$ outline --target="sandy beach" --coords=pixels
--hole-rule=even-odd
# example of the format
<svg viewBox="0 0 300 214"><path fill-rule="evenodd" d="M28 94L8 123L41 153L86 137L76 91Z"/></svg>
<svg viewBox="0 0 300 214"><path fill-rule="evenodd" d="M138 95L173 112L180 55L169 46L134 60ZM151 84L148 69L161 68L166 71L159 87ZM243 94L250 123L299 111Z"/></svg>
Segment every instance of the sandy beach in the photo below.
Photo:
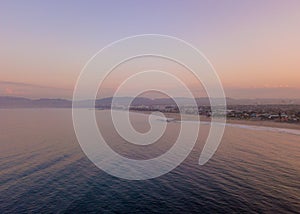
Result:
<svg viewBox="0 0 300 214"><path fill-rule="evenodd" d="M251 119L247 120L231 119L227 119L227 123L232 124L237 124L253 126L260 126L278 128L289 129L293 129L300 130L300 123L291 123L275 121L259 120L253 120ZM178 121L183 120L195 121L198 120L197 116L189 114L184 114L180 115L179 113L168 113L164 112L164 115L168 118L172 118ZM199 116L201 122L202 121L211 121L211 118L204 116ZM138 111L140 113L142 113L149 114L153 112L149 111Z"/></svg>

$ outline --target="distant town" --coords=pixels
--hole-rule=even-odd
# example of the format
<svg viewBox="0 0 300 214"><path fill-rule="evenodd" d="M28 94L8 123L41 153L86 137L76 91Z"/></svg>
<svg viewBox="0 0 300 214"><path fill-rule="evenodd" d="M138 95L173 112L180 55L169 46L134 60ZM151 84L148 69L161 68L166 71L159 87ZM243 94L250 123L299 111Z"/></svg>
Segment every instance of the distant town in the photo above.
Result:
<svg viewBox="0 0 300 214"><path fill-rule="evenodd" d="M272 121L294 123L300 123L300 105L228 105L226 112L216 112L214 116L225 116L229 119L245 120L262 121ZM210 117L212 116L211 106L200 106L196 108L194 107L186 106L178 108L176 105L153 105L149 106L145 105L131 106L130 107L123 105L117 105L113 106L107 106L103 108L110 108L124 110L128 109L132 111L149 111L153 112L158 111L164 113L180 113L196 115L197 114L201 116Z"/></svg>

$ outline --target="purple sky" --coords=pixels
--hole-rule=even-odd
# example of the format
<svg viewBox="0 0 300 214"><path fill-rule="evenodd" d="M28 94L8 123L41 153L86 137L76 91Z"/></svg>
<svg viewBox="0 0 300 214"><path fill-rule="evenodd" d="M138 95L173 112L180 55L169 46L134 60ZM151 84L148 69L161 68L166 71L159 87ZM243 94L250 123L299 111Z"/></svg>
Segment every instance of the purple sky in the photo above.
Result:
<svg viewBox="0 0 300 214"><path fill-rule="evenodd" d="M300 98L300 1L294 0L281 1L273 0L259 1L255 0L193 1L39 1L4 1L0 1L0 27L1 31L0 44L0 55L1 59L0 68L0 95L35 97L52 97L71 98L74 85L81 70L89 58L106 45L114 41L132 35L150 33L171 35L182 39L192 44L205 54L214 66L222 81L227 96L231 97L256 98L266 97L273 98Z"/></svg>

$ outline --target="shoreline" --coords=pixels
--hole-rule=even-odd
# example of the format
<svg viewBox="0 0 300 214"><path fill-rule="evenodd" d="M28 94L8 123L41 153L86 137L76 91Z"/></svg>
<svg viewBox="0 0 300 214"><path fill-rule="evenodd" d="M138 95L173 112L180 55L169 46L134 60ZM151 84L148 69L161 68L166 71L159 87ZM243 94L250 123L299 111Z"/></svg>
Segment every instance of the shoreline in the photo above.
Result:
<svg viewBox="0 0 300 214"><path fill-rule="evenodd" d="M300 123L294 124L293 123L281 122L262 120L253 120L249 119L249 120L229 119L227 117L226 123L231 124L245 125L254 126L259 126L276 128L289 129L300 130ZM188 121L196 121L198 120L196 116L195 115L187 114L182 114L182 116L178 113L160 112L165 115L165 117L174 119L177 121L187 120ZM204 116L199 115L200 122L201 121L206 122L210 122L211 118ZM150 114L154 112L151 111L132 111L135 112L146 114Z"/></svg>

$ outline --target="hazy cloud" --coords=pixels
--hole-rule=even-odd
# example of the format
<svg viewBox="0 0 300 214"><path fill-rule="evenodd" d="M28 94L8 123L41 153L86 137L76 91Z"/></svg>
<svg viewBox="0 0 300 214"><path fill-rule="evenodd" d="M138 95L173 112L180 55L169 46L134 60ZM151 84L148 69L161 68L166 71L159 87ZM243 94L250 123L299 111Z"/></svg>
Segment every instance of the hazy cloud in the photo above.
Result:
<svg viewBox="0 0 300 214"><path fill-rule="evenodd" d="M55 98L57 97L62 98L70 98L72 95L72 89L59 88L55 87L48 86L44 86L32 84L19 82L1 81L0 82L0 96L17 96L33 98L38 98L42 97Z"/></svg>

